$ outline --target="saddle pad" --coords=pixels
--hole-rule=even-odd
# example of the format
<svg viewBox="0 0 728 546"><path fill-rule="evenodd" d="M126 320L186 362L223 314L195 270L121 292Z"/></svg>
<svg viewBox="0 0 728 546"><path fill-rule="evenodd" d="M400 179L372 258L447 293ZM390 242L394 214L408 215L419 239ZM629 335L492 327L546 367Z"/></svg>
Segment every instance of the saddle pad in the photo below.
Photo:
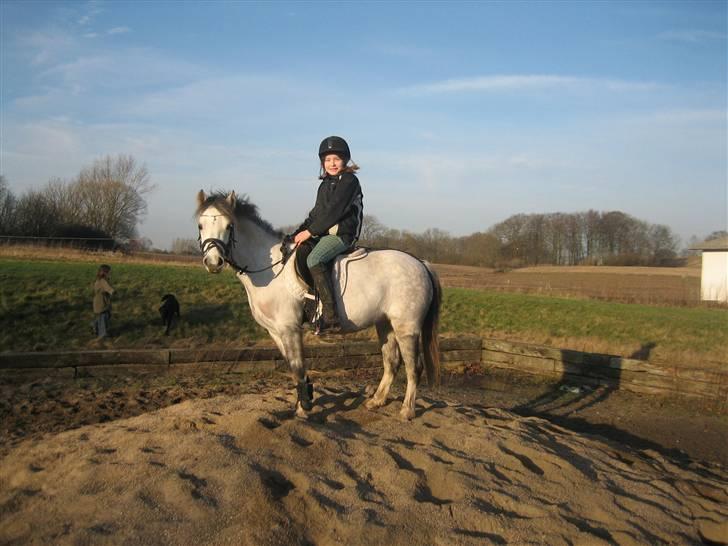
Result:
<svg viewBox="0 0 728 546"><path fill-rule="evenodd" d="M313 295L314 291L314 285L313 280L306 262L308 256L315 246L310 240L300 244L296 250L295 261L295 267L297 275L308 287L308 292ZM351 259L359 259L367 255L367 249L362 247L354 247L345 251L334 258L334 264L337 268L337 272L340 272L345 262Z"/></svg>

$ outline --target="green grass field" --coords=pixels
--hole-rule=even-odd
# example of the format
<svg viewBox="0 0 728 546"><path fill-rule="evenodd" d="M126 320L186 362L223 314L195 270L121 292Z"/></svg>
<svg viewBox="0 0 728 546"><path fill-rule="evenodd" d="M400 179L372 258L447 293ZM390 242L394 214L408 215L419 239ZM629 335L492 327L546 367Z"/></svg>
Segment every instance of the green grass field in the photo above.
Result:
<svg viewBox="0 0 728 546"><path fill-rule="evenodd" d="M557 347L630 356L635 352L654 360L708 367L725 366L728 361L728 310L720 308L652 306L456 288L445 288L440 332L445 335L472 333L491 337L551 345ZM243 345L268 341L267 333L252 320L243 287L230 271L212 276L199 267L163 264L113 263L111 284L117 289L113 299L112 338L102 345L111 348L219 345ZM98 263L76 261L30 261L0 257L0 351L69 350L99 346L92 333L92 285ZM174 292L182 306L182 321L169 337L164 336L158 313L161 295Z"/></svg>

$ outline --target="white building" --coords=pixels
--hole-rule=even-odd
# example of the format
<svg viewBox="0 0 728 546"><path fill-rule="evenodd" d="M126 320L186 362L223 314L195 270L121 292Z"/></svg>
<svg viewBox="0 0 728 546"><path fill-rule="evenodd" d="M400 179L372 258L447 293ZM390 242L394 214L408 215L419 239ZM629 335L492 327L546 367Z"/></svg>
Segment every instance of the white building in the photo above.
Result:
<svg viewBox="0 0 728 546"><path fill-rule="evenodd" d="M728 236L708 241L691 247L691 250L702 250L701 296L701 300L710 301L728 302Z"/></svg>

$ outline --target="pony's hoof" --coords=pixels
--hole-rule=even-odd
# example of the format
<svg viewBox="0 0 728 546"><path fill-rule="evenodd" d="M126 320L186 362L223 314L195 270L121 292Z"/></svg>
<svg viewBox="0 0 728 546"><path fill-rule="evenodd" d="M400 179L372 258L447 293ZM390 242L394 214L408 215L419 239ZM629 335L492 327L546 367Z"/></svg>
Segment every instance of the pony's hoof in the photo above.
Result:
<svg viewBox="0 0 728 546"><path fill-rule="evenodd" d="M415 418L415 413L414 409L407 409L403 408L400 412L399 416L401 421L408 422Z"/></svg>
<svg viewBox="0 0 728 546"><path fill-rule="evenodd" d="M301 419L308 419L308 415L309 415L307 411L303 409L300 402L297 402L296 407L295 413L296 417L300 418Z"/></svg>
<svg viewBox="0 0 728 546"><path fill-rule="evenodd" d="M365 403L365 407L369 410L373 410L381 407L385 404L384 403L383 401L378 401L375 399L370 399Z"/></svg>

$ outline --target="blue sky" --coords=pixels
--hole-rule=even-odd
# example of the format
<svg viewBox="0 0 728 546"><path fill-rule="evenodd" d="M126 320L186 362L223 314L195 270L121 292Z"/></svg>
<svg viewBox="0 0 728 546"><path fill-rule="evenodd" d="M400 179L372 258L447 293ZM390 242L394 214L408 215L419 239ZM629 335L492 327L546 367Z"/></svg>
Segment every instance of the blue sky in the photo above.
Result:
<svg viewBox="0 0 728 546"><path fill-rule="evenodd" d="M652 223L668 224L683 240L728 227L727 94L728 20L726 1L568 2L49 2L1 0L0 5L1 86L0 169L15 193L44 186L52 177L71 179L98 157L125 153L146 165L157 188L148 198L149 212L139 231L163 249L176 237L197 237L192 216L197 189L234 189L258 204L262 216L277 226L300 223L313 204L318 172L316 152L321 139L333 133L347 138L360 171L367 212L389 227L419 231L435 226L457 236L482 231L515 213L620 210Z"/></svg>

